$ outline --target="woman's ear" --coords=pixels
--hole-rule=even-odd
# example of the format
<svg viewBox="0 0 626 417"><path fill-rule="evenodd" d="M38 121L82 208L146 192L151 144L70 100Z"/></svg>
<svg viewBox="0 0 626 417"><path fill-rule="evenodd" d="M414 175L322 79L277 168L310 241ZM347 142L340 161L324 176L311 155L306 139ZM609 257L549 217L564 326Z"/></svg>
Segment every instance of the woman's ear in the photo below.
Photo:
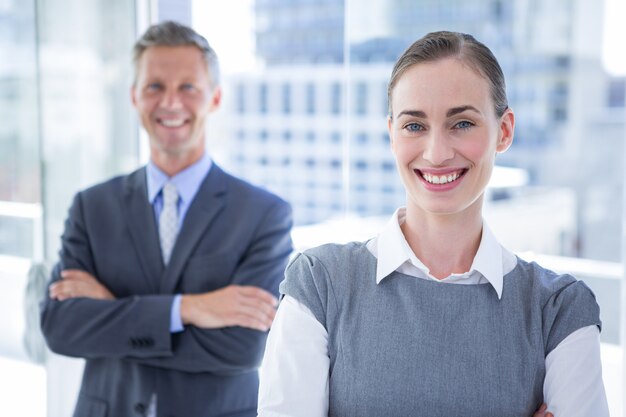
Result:
<svg viewBox="0 0 626 417"><path fill-rule="evenodd" d="M514 136L514 132L515 118L513 111L508 107L504 114L500 117L500 122L498 140L496 147L496 152L501 153L505 152L511 145L513 141Z"/></svg>

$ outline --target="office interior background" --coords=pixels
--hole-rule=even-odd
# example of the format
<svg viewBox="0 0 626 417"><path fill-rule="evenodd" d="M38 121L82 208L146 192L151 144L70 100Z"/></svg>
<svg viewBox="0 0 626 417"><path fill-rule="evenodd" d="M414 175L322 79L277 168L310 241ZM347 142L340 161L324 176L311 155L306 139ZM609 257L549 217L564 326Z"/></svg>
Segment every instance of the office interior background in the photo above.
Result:
<svg viewBox="0 0 626 417"><path fill-rule="evenodd" d="M132 79L131 48L136 38L154 21L175 20L190 25L207 37L221 58L224 98L221 109L209 119L208 149L215 161L231 172L275 192L293 204L296 226L293 235L297 250L331 241L364 240L374 235L405 198L390 149L386 126L387 82L394 61L412 41L433 30L454 30L471 33L493 50L505 72L510 103L517 116L514 146L496 159L498 165L487 193L485 217L501 242L524 258L540 260L546 267L575 274L593 288L601 306L603 371L612 416L626 416L624 405L624 287L626 94L625 5L622 0L244 0L229 2L207 0L0 0L0 415L69 416L82 363L43 352L37 335L36 302L26 296L32 265L45 269L54 263L67 210L74 192L114 175L131 171L147 160L147 145L128 95Z"/></svg>

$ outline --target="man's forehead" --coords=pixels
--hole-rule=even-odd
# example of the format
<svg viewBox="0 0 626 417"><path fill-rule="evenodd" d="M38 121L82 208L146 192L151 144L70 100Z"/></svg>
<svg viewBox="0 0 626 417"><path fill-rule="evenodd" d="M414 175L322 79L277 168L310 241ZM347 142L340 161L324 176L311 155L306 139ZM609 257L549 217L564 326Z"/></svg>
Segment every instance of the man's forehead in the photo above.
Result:
<svg viewBox="0 0 626 417"><path fill-rule="evenodd" d="M197 47L184 45L186 46L152 46L147 48L142 54L138 62L153 62L159 64L177 64L181 65L191 63L204 63L205 61L202 52Z"/></svg>
<svg viewBox="0 0 626 417"><path fill-rule="evenodd" d="M155 46L147 48L141 56L138 62L138 76L166 76L176 75L181 76L185 75L190 76L198 76L203 73L208 75L208 67L200 50L193 46Z"/></svg>

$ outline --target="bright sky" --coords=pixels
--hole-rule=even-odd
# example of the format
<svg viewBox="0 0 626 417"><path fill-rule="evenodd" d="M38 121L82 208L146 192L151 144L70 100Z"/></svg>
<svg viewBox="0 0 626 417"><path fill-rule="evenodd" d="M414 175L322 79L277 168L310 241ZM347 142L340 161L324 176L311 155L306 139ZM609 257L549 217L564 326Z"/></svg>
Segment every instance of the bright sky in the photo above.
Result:
<svg viewBox="0 0 626 417"><path fill-rule="evenodd" d="M192 0L192 25L201 35L205 36L218 55L220 62L220 66L225 73L237 73L251 70L255 66L253 20L253 0L222 1Z"/></svg>
<svg viewBox="0 0 626 417"><path fill-rule="evenodd" d="M249 71L255 67L254 49L253 16L253 0L221 1L193 0L193 25L196 30L207 38L218 54L221 66L226 73ZM614 75L626 75L626 0L606 0L603 51L603 63L608 72Z"/></svg>
<svg viewBox="0 0 626 417"><path fill-rule="evenodd" d="M603 57L604 65L608 72L614 75L626 75L626 1L622 0L606 0L604 34Z"/></svg>

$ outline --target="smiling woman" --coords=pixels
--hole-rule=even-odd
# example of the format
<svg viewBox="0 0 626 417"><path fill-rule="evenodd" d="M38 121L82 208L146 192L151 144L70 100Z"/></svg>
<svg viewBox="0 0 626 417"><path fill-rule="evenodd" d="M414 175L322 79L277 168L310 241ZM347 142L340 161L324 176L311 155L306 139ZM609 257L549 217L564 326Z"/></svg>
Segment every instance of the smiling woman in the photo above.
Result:
<svg viewBox="0 0 626 417"><path fill-rule="evenodd" d="M393 154L406 192L406 207L399 208L379 235L371 240L343 245L325 245L299 254L287 269L281 291L285 297L280 306L268 340L261 376L259 416L391 415L472 416L609 416L601 374L598 306L588 286L569 275L560 275L518 258L499 244L482 217L483 198L498 153L506 151L513 141L515 118L507 103L502 72L490 50L470 35L451 32L430 33L409 47L395 65L390 81L388 126Z"/></svg>
<svg viewBox="0 0 626 417"><path fill-rule="evenodd" d="M450 57L413 66L405 70L393 88L391 103L392 113L388 119L389 131L393 150L408 197L407 206L412 218L423 218L424 212L459 213L464 212L468 214L463 222L467 226L474 224L477 231L481 229L481 217L475 215L481 211L483 194L493 169L496 152L506 152L513 139L514 115L508 107L499 118L491 97L488 80L458 58Z"/></svg>

